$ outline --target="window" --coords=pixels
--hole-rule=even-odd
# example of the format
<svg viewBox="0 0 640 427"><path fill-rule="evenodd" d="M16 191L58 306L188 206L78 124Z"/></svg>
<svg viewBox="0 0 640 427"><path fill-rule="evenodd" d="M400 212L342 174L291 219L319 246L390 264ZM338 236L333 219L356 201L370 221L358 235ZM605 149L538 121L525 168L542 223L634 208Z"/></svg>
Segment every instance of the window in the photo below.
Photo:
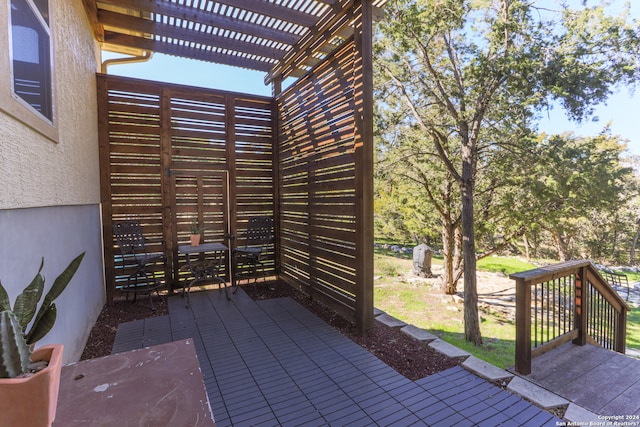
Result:
<svg viewBox="0 0 640 427"><path fill-rule="evenodd" d="M11 0L11 56L13 94L30 106L49 121L53 123L53 106L51 64L51 42L49 22L48 0Z"/></svg>

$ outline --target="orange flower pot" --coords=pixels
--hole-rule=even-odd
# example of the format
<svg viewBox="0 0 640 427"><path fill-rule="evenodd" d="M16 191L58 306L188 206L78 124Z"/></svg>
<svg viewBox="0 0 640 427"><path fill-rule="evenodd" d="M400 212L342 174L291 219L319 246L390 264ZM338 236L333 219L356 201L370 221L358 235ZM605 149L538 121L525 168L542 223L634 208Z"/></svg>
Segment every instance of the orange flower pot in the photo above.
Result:
<svg viewBox="0 0 640 427"><path fill-rule="evenodd" d="M200 244L201 236L200 234L191 234L190 237L191 246L197 246Z"/></svg>
<svg viewBox="0 0 640 427"><path fill-rule="evenodd" d="M63 344L43 346L32 353L31 361L48 361L49 363L47 367L27 378L0 378L0 427L9 426L50 426L55 419L59 389L63 350Z"/></svg>

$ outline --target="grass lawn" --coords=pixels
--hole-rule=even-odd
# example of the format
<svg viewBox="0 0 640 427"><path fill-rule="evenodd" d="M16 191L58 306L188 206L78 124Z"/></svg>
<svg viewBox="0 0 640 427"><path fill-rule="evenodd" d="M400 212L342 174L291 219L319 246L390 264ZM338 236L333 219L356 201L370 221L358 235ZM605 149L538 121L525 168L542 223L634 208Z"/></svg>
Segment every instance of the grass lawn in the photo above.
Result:
<svg viewBox="0 0 640 427"><path fill-rule="evenodd" d="M498 367L507 368L514 365L515 343L515 322L511 316L495 307L490 306L480 307L481 321L482 346L477 347L464 340L463 303L445 294L438 288L439 279L426 281L411 280L412 259L404 254L400 257L385 251L376 251L375 261L374 303L376 307L405 322L427 330L448 342ZM534 265L515 258L499 257L489 257L478 261L478 271L500 272L506 275L535 268ZM640 308L634 306L628 317L627 334L627 346L640 349ZM433 265L442 264L442 258L434 257ZM483 275L485 280L499 280L492 275ZM637 279L630 276L629 281L640 280L640 273ZM506 286L514 282L502 279Z"/></svg>
<svg viewBox="0 0 640 427"><path fill-rule="evenodd" d="M640 306L636 306L630 305L630 311L627 317L627 347L636 349L640 351ZM640 281L640 273L626 273L631 286Z"/></svg>

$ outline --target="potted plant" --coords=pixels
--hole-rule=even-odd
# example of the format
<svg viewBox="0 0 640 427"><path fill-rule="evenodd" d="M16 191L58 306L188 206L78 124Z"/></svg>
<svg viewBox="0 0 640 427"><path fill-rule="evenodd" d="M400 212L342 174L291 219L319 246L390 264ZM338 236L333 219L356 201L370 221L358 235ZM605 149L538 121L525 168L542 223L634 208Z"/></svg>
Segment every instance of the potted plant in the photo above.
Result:
<svg viewBox="0 0 640 427"><path fill-rule="evenodd" d="M190 241L192 246L198 246L200 243L201 238L201 234L204 229L204 227L200 227L197 220L195 219L191 222L190 229Z"/></svg>
<svg viewBox="0 0 640 427"><path fill-rule="evenodd" d="M55 323L57 311L54 301L64 290L77 270L85 254L84 252L75 258L55 280L51 288L44 298L38 311L37 306L43 294L45 280L42 273L44 258L36 275L32 281L16 299L12 310L6 289L0 283L0 415L0 425L19 426L17 425L47 426L52 424L55 418L62 360L63 344L42 346L32 352L35 343L49 332ZM32 328L27 329L30 323Z"/></svg>

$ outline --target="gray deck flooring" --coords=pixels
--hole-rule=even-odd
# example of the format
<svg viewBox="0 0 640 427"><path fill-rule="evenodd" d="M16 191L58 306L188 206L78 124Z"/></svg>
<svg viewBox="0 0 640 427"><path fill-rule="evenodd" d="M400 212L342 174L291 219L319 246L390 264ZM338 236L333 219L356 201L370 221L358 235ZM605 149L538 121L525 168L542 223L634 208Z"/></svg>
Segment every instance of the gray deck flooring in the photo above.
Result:
<svg viewBox="0 0 640 427"><path fill-rule="evenodd" d="M241 290L228 302L218 290L191 294L192 310L185 307L185 300L177 296L169 298L169 315L119 325L113 353L189 338L194 339L201 368L217 426L271 425L400 426L418 425L455 426L556 426L560 420L549 413L459 367L452 368L417 381L408 380L370 353L341 334L291 299L285 298L253 302Z"/></svg>
<svg viewBox="0 0 640 427"><path fill-rule="evenodd" d="M598 415L619 416L640 415L640 360L592 345L579 346L571 343L567 343L532 360L532 374L522 377L537 384ZM636 419L635 425L639 425Z"/></svg>

